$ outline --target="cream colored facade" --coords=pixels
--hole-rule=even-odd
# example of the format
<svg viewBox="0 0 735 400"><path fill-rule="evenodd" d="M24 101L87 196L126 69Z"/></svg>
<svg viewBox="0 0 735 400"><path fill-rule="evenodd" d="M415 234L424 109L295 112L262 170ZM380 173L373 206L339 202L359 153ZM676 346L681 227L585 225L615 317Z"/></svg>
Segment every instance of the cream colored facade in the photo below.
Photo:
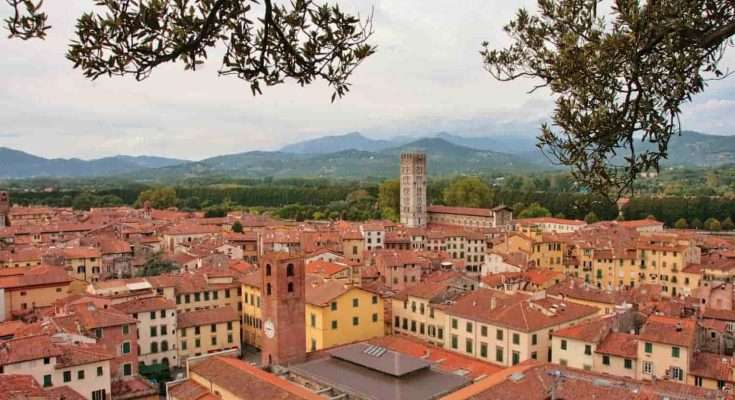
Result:
<svg viewBox="0 0 735 400"><path fill-rule="evenodd" d="M88 282L96 282L100 280L101 272L102 259L101 255L96 257L72 258L67 258L65 261L66 265L70 272L71 277Z"/></svg>
<svg viewBox="0 0 735 400"><path fill-rule="evenodd" d="M180 363L184 363L186 359L192 356L196 356L240 347L240 323L237 319L231 321L187 327L178 329L178 341L179 359Z"/></svg>
<svg viewBox="0 0 735 400"><path fill-rule="evenodd" d="M632 379L636 379L637 367L637 360L633 358L626 358L612 355L594 354L593 371L623 377L628 377Z"/></svg>
<svg viewBox="0 0 735 400"><path fill-rule="evenodd" d="M406 301L401 301L396 299L392 300L393 332L397 334L403 334L417 337L432 344L442 347L445 345L445 335L447 323L447 316L441 309L433 307L429 300L412 296L408 296Z"/></svg>
<svg viewBox="0 0 735 400"><path fill-rule="evenodd" d="M146 365L152 365L160 363L173 366L179 365L177 353L177 313L175 309L165 309L146 312L142 312L132 315L138 320L137 329L138 335L139 361Z"/></svg>
<svg viewBox="0 0 735 400"><path fill-rule="evenodd" d="M684 382L686 381L687 377L689 362L689 349L685 347L674 346L667 344L651 342L646 342L639 339L638 346L638 363L637 367L638 379L642 380L663 379L668 376L670 380Z"/></svg>
<svg viewBox="0 0 735 400"><path fill-rule="evenodd" d="M0 289L0 293L4 296L4 302L5 306L4 311L3 320L12 319L12 312L25 312L35 308L48 307L58 300L67 296L69 289L69 282L56 285L28 287L22 288Z"/></svg>
<svg viewBox="0 0 735 400"><path fill-rule="evenodd" d="M46 359L38 359L3 366L2 374L18 374L31 375L41 386L50 387L68 386L90 400L101 400L110 399L111 387L110 364L109 360L62 368L57 368L58 357L50 357ZM105 397L95 397L100 395L104 393Z"/></svg>
<svg viewBox="0 0 735 400"><path fill-rule="evenodd" d="M243 343L257 348L261 348L262 338L262 324L261 291L259 287L254 285L250 285L243 283L242 290L242 319L243 323L242 327Z"/></svg>
<svg viewBox="0 0 735 400"><path fill-rule="evenodd" d="M565 337L552 336L552 363L570 367L589 371L593 370L594 364L596 344Z"/></svg>

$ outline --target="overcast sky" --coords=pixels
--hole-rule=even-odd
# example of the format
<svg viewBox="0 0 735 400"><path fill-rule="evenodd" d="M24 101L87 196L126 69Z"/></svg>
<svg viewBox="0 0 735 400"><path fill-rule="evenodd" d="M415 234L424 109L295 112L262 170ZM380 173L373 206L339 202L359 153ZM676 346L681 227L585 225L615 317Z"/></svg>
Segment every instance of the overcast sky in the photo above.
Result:
<svg viewBox="0 0 735 400"><path fill-rule="evenodd" d="M50 0L46 2L53 27L47 40L25 42L7 39L4 31L0 37L2 88L0 92L0 144L47 157L95 158L118 154L150 154L194 159L258 149L276 149L285 144L318 136L359 131L371 137L429 134L441 131L474 136L509 133L535 135L540 121L548 115L553 102L547 93L526 94L532 82L497 83L483 70L479 49L483 39L500 46L508 43L501 29L520 5L532 6L532 1L484 0L464 0L457 2L430 0L338 0L346 9L366 15L375 7L374 40L379 52L367 59L354 74L352 91L345 98L330 104L330 90L321 83L302 88L292 83L264 89L263 96L252 97L248 84L233 77L216 77L220 59L214 58L198 72L185 72L179 63L158 68L148 80L140 83L131 78L101 78L95 82L87 81L63 56L72 34L75 18L91 7L91 0ZM707 92L684 110L683 128L718 134L735 134L735 78L711 84ZM0 17L5 18L11 8L0 3ZM731 50L725 64L735 66L735 55Z"/></svg>

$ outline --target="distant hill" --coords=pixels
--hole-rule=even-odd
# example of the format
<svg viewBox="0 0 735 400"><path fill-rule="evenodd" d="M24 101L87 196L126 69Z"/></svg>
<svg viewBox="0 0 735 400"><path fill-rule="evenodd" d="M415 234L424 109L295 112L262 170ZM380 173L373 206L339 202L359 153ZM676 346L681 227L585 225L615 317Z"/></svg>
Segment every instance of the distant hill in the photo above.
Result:
<svg viewBox="0 0 735 400"><path fill-rule="evenodd" d="M159 168L184 163L188 161L160 157L144 156L135 157L131 156L121 156L109 157L86 161L79 159L48 159L5 147L0 147L0 178L62 177L84 177L107 176L133 172L153 168Z"/></svg>
<svg viewBox="0 0 735 400"><path fill-rule="evenodd" d="M0 178L121 176L131 179L160 181L193 177L221 176L242 177L319 177L342 178L393 177L398 173L399 154L404 151L417 150L426 152L429 158L429 171L431 175L486 174L496 172L520 172L544 170L553 168L534 146L536 141L527 136L466 137L445 133L436 134L410 142L408 136L401 136L391 141L370 139L358 133L325 137L286 146L279 151L256 151L218 156L195 162L158 157L116 156L87 161L78 159L48 159L0 146ZM717 136L685 131L681 136L672 138L669 148L669 159L663 162L664 166L686 166L709 167L735 163L735 136ZM652 144L640 144L637 149L652 148Z"/></svg>
<svg viewBox="0 0 735 400"><path fill-rule="evenodd" d="M280 151L285 153L304 154L321 154L334 153L347 150L374 151L378 151L394 145L389 141L368 138L356 132L343 135L333 136L327 136L284 146Z"/></svg>
<svg viewBox="0 0 735 400"><path fill-rule="evenodd" d="M274 152L249 152L215 157L197 162L136 173L137 178L154 180L217 175L223 175L239 177L319 177L342 178L393 177L398 174L399 154L404 151L415 150L427 152L429 160L429 172L433 175L478 174L500 171L524 171L537 170L544 167L532 161L513 155L483 150L478 150L456 145L439 138L428 138L418 140L407 144L378 151L347 150L324 154L297 154L280 151Z"/></svg>

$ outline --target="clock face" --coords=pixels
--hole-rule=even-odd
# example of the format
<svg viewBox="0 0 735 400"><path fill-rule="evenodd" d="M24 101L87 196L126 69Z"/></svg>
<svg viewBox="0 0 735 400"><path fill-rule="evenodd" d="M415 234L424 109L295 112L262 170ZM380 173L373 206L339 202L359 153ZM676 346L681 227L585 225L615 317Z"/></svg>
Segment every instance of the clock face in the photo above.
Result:
<svg viewBox="0 0 735 400"><path fill-rule="evenodd" d="M267 337L272 339L275 335L275 328L273 323L271 320L267 320L264 324L264 332Z"/></svg>

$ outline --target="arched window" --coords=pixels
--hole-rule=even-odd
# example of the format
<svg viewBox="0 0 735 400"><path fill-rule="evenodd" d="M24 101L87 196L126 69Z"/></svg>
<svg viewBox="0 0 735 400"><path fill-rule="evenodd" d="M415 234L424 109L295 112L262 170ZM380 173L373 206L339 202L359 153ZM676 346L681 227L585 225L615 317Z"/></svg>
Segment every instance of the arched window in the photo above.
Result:
<svg viewBox="0 0 735 400"><path fill-rule="evenodd" d="M165 340L161 342L161 351L163 352L168 351L168 342Z"/></svg>
<svg viewBox="0 0 735 400"><path fill-rule="evenodd" d="M156 342L152 342L151 345L151 353L157 353L158 351L158 343Z"/></svg>
<svg viewBox="0 0 735 400"><path fill-rule="evenodd" d="M294 276L294 265L292 264L288 264L287 267L287 276L292 277L290 276Z"/></svg>
<svg viewBox="0 0 735 400"><path fill-rule="evenodd" d="M288 285L288 292L290 293L294 291L294 286L293 282L289 282Z"/></svg>
<svg viewBox="0 0 735 400"><path fill-rule="evenodd" d="M167 366L169 365L169 361L167 357L165 357L161 360L162 364L163 364Z"/></svg>
<svg viewBox="0 0 735 400"><path fill-rule="evenodd" d="M266 276L271 276L271 266L272 265L268 264L266 266Z"/></svg>
<svg viewBox="0 0 735 400"><path fill-rule="evenodd" d="M267 290L266 289L266 293L269 297L271 294L271 285L272 284L268 283L266 288Z"/></svg>

